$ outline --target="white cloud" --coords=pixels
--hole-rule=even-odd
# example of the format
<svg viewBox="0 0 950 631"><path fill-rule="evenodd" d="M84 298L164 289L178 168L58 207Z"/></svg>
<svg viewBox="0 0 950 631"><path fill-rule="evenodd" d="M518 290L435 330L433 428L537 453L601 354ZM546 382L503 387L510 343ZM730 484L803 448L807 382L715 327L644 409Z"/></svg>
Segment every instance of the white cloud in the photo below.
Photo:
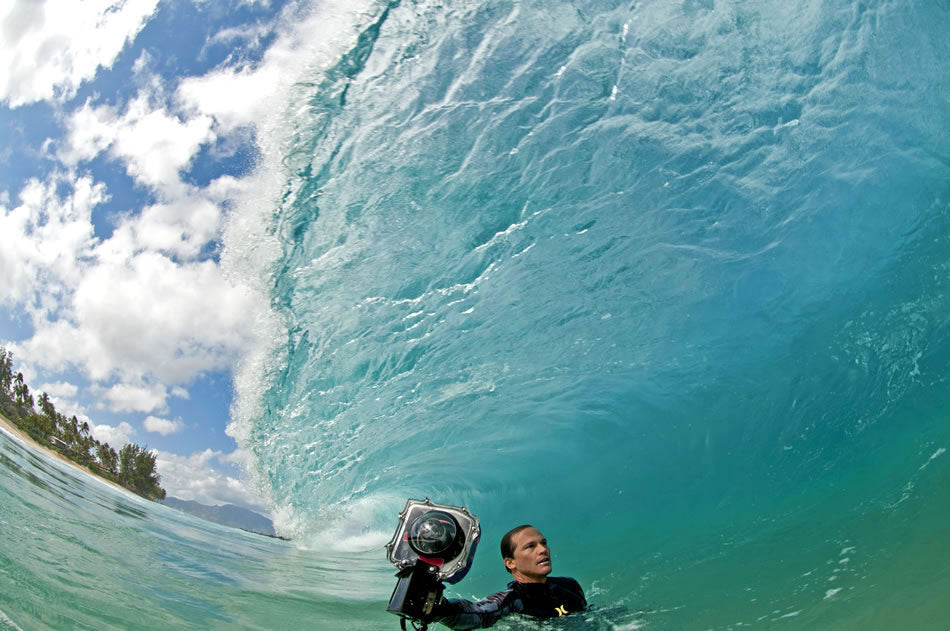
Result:
<svg viewBox="0 0 950 631"><path fill-rule="evenodd" d="M34 337L9 346L25 361L24 372L36 375L39 368L57 374L74 365L101 390L100 403L115 411L155 412L165 409L170 387L176 397L187 398L184 386L201 373L229 369L244 348L253 343L257 322L267 304L245 287L232 283L214 260L194 260L219 235L223 205L247 186L241 181L224 176L191 196L147 207L141 214L122 219L108 240L96 240L92 223L94 209L108 199L105 188L85 175L72 180L64 173L55 173L45 182L31 180L19 195L19 204L11 209L0 205L0 278L0 305L23 308L33 321Z"/></svg>
<svg viewBox="0 0 950 631"><path fill-rule="evenodd" d="M110 67L128 42L133 39L154 13L159 0L84 0L80 2L65 0L13 0L0 9L0 50L4 51L0 61L0 101L7 100L12 107L54 98L65 99L74 95L81 83L94 77L99 67Z"/></svg>
<svg viewBox="0 0 950 631"><path fill-rule="evenodd" d="M165 436L179 432L184 428L184 424L180 419L172 420L165 419L152 416L148 416L144 421L144 426L147 432L151 432L158 433Z"/></svg>
<svg viewBox="0 0 950 631"><path fill-rule="evenodd" d="M92 354L84 358L94 378L102 378L114 370L140 375L153 372L163 383L182 384L200 373L228 367L237 351L249 340L252 333L248 318L259 308L248 292L229 283L212 261L179 265L161 254L145 251L123 266L101 265L89 271L77 288L74 303L76 323L95 345L92 353L102 353L101 359Z"/></svg>
<svg viewBox="0 0 950 631"><path fill-rule="evenodd" d="M250 462L250 452L244 449L239 448L229 454L223 454L218 457L219 461L244 466Z"/></svg>
<svg viewBox="0 0 950 631"><path fill-rule="evenodd" d="M204 196L197 195L178 199L173 202L153 205L144 209L141 214L128 221L133 232L135 245L141 249L167 252L180 258L189 259L197 257L207 243L215 239L219 233L222 216L219 206L213 201Z"/></svg>
<svg viewBox="0 0 950 631"><path fill-rule="evenodd" d="M23 304L29 311L48 312L55 308L55 304L78 282L81 275L80 261L88 257L95 242L91 220L93 208L108 199L103 185L95 183L89 176L83 176L71 181L62 173L52 174L48 181L30 180L20 193L18 206L11 208L0 206L0 232L3 242L0 252L0 275L4 280L0 285L0 304ZM63 198L56 192L67 185L72 191Z"/></svg>
<svg viewBox="0 0 950 631"><path fill-rule="evenodd" d="M186 78L181 84L177 94L183 104L198 111L213 115L224 130L232 130L238 127L250 125L263 116L270 98L277 91L281 81L279 69L267 66L255 70L248 68L228 68L200 77Z"/></svg>
<svg viewBox="0 0 950 631"><path fill-rule="evenodd" d="M213 45L229 46L235 51L243 52L248 49L256 49L260 47L264 39L272 33L274 25L266 23L256 23L252 24L223 28L208 39L205 45L205 49Z"/></svg>
<svg viewBox="0 0 950 631"><path fill-rule="evenodd" d="M152 62L152 57L147 50L143 50L133 65L133 74L138 75L144 73Z"/></svg>
<svg viewBox="0 0 950 631"><path fill-rule="evenodd" d="M117 412L149 412L166 408L167 389L163 384L134 385L126 383L120 383L112 386L97 396L105 400L100 400L98 404L100 408L107 409ZM93 392L98 391L99 387L94 387Z"/></svg>
<svg viewBox="0 0 950 631"><path fill-rule="evenodd" d="M128 443L132 442L131 437L135 434L134 430L130 424L126 422L120 422L118 426L113 427L105 424L95 425L91 427L91 432L94 437L101 442L109 444L113 449L118 450Z"/></svg>
<svg viewBox="0 0 950 631"><path fill-rule="evenodd" d="M201 146L214 138L211 128L213 120L207 116L199 116L185 121L162 110L152 110L145 99L139 98L131 104L117 131L112 153L125 161L129 175L156 190L166 190L178 181L179 172L188 165Z"/></svg>
<svg viewBox="0 0 950 631"><path fill-rule="evenodd" d="M47 393L51 398L70 399L74 398L78 392L78 387L74 384L66 382L58 382L54 383L40 384L38 391Z"/></svg>
<svg viewBox="0 0 950 631"><path fill-rule="evenodd" d="M187 186L180 181L180 172L187 167L203 145L214 140L213 120L210 116L199 114L185 120L154 103L161 99L157 89L142 90L137 97L129 103L120 115L118 108L109 105L91 106L89 102L72 113L67 122L66 142L57 152L57 157L68 166L74 166L108 150L111 157L122 162L129 176L138 182L162 194L165 199L175 199L187 193Z"/></svg>
<svg viewBox="0 0 950 631"><path fill-rule="evenodd" d="M244 481L215 467L213 462L226 463L230 456L218 451L207 449L185 457L157 450L156 468L161 476L161 483L168 495L187 500L192 500L211 505L230 503L251 508L258 511L266 511L263 500L252 492Z"/></svg>
<svg viewBox="0 0 950 631"><path fill-rule="evenodd" d="M91 107L88 100L82 107L72 111L66 122L66 135L62 146L58 149L56 157L67 166L74 167L81 161L90 160L110 147L117 135L116 129L119 117L114 108L109 106Z"/></svg>

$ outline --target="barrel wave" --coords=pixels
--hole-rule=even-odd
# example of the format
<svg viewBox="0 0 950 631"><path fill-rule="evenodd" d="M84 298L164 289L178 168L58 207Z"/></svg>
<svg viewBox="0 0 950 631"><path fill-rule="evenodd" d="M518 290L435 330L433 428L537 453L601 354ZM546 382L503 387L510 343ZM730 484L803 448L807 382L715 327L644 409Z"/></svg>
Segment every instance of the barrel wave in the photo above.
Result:
<svg viewBox="0 0 950 631"><path fill-rule="evenodd" d="M593 609L558 622L506 619L500 629L943 629L947 620L950 415L950 12L946 3L899 0L749 1L724 0L385 2L317 4L328 20L353 29L297 80L285 103L258 128L260 186L233 214L221 257L231 273L261 289L273 308L264 346L250 349L237 376L231 433L251 455L250 475L270 501L284 543L227 531L155 506L56 481L66 474L2 441L5 507L0 524L41 523L71 551L49 561L76 567L61 574L6 561L0 568L41 587L0 600L0 630L73 620L98 628L222 628L396 629L399 621L384 610L395 580L384 549L407 497L465 506L481 520L482 539L470 574L446 594L476 599L505 587L497 541L511 526L534 523L552 543L554 574L577 578ZM72 580L113 575L104 561L68 561L112 546L92 542L109 531L126 550L143 550L163 532L152 562L124 559L130 578L113 578L113 600ZM52 489L50 504L20 502L32 485ZM55 596L16 605L33 592Z"/></svg>
<svg viewBox="0 0 950 631"><path fill-rule="evenodd" d="M297 86L280 195L270 228L279 250L263 271L285 333L247 373L266 374L268 386L235 424L289 532L304 540L363 542L376 555L407 496L466 505L482 519L485 543L462 593L484 594L503 583L495 542L513 524L535 522L554 543L556 571L575 575L601 605L639 611L638 623L697 629L774 621L820 629L899 625L908 597L923 620L944 608L937 596L950 577L937 553L939 525L948 516L937 490L946 478L947 278L950 163L946 7L900 2L695 2L391 3L369 12L358 38L332 66ZM870 602L895 604L884 619L871 618Z"/></svg>

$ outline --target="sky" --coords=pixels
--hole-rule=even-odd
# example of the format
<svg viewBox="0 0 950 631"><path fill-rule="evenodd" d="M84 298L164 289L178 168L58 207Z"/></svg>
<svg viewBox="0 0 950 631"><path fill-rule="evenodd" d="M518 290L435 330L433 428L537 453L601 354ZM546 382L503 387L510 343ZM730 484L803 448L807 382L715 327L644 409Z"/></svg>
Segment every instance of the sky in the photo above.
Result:
<svg viewBox="0 0 950 631"><path fill-rule="evenodd" d="M0 343L9 350L35 396L46 391L59 412L88 421L96 438L117 448L130 441L155 450L162 483L169 495L210 504L234 503L266 512L265 502L247 483L241 466L247 458L227 431L234 399L234 374L252 349L261 347L262 323L272 317L262 290L227 264L226 234L250 205L267 206L259 193L268 129L294 81L355 34L360 2L295 2L287 0L0 0L0 243Z"/></svg>

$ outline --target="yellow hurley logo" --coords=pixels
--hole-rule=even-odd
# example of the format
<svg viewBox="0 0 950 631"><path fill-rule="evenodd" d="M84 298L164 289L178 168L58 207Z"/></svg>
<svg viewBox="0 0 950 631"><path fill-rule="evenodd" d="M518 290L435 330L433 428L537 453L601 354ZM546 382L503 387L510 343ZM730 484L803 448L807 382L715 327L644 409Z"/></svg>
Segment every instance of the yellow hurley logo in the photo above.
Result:
<svg viewBox="0 0 950 631"><path fill-rule="evenodd" d="M566 606L562 605L555 608L558 614L558 616L563 616L568 614L568 611L566 610Z"/></svg>

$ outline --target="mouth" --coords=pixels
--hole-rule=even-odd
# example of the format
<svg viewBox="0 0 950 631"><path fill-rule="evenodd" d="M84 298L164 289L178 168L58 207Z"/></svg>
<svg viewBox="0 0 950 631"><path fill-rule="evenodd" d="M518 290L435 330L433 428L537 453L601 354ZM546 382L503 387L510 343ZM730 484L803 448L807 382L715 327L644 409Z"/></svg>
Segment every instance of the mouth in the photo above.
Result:
<svg viewBox="0 0 950 631"><path fill-rule="evenodd" d="M543 567L550 567L551 563L550 564L550 559L545 558L538 561L537 565Z"/></svg>

